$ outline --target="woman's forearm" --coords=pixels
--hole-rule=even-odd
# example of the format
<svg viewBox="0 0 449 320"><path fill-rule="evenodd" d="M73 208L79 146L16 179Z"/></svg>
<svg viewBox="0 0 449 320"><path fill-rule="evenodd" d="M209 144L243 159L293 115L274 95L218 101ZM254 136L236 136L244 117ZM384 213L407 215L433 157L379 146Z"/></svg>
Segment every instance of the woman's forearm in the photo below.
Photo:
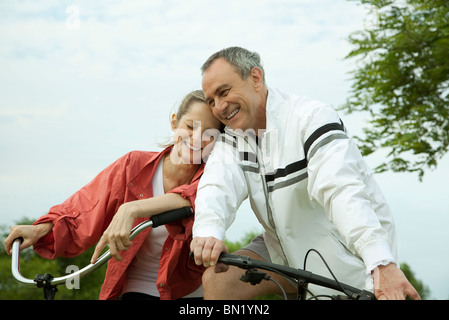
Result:
<svg viewBox="0 0 449 320"><path fill-rule="evenodd" d="M125 204L128 208L130 215L135 218L142 217L150 217L167 211L176 209L187 206L191 208L191 203L178 194L174 193L168 193L163 195L146 199L138 200L130 202Z"/></svg>
<svg viewBox="0 0 449 320"><path fill-rule="evenodd" d="M137 218L149 217L171 210L187 206L191 206L190 202L181 197L179 194L173 193L169 193L161 196L129 202L121 205L96 247L90 263L95 263L104 247L109 244L111 255L116 259L120 261L123 260L118 251L127 250L131 244L129 236L134 219Z"/></svg>
<svg viewBox="0 0 449 320"><path fill-rule="evenodd" d="M35 225L35 226L38 230L38 238L40 238L46 235L51 231L52 231L53 225L53 223L51 222L45 222L47 223L43 223Z"/></svg>

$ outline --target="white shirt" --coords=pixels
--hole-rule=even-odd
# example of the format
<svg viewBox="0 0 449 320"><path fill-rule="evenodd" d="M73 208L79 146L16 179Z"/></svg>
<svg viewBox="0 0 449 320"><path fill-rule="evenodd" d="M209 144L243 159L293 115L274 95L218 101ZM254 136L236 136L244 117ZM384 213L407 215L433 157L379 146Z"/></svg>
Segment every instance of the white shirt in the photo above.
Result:
<svg viewBox="0 0 449 320"><path fill-rule="evenodd" d="M145 240L127 270L127 278L123 293L130 292L135 292L144 293L156 297L160 297L159 291L157 289L157 279L159 267L159 263L163 246L169 234L165 226L160 226L156 228L151 228ZM153 197L159 196L164 194L163 175L162 165L163 161L160 161L154 175L152 183L153 191ZM202 297L202 286L196 290L185 297Z"/></svg>

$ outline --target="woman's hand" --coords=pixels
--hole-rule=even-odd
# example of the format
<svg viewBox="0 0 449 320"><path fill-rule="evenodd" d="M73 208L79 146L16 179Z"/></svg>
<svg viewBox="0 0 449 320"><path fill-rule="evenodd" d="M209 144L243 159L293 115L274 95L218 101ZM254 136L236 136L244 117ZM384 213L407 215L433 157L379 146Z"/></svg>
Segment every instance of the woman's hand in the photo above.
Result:
<svg viewBox="0 0 449 320"><path fill-rule="evenodd" d="M19 248L21 250L29 247L34 245L39 239L49 233L52 229L54 223L49 222L35 225L16 225L12 227L9 236L4 240L5 245L5 249L8 254L11 255L12 245L14 240L21 237L23 240Z"/></svg>
<svg viewBox="0 0 449 320"><path fill-rule="evenodd" d="M95 263L105 246L109 245L111 255L117 260L121 262L122 258L119 254L119 251L128 250L132 243L129 239L136 213L138 208L134 202L130 202L122 204L98 243L91 259L91 264Z"/></svg>
<svg viewBox="0 0 449 320"><path fill-rule="evenodd" d="M159 196L130 202L122 204L98 243L91 259L91 264L95 263L104 247L109 244L111 256L120 262L122 259L118 252L129 249L131 242L129 239L132 228L135 218L142 217L149 217L171 210L187 206L191 206L190 201L185 199L180 195L176 193L166 193L166 194Z"/></svg>

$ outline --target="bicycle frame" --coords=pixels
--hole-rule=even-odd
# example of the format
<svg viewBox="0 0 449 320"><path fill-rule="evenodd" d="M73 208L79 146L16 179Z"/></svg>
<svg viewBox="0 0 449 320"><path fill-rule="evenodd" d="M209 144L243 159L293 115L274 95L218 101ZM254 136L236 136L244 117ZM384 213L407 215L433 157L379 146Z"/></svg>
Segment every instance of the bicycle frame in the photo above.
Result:
<svg viewBox="0 0 449 320"><path fill-rule="evenodd" d="M353 300L375 300L375 297L373 293L365 290L361 290L340 282L318 275L306 270L298 269L258 260L252 259L246 256L223 253L219 257L218 262L239 267L239 268L249 270L261 269L275 272L285 277L295 279L298 283L299 300L305 299L307 283L313 284L331 289L333 289L343 293ZM259 283L264 277L256 274L256 279L251 283L251 279L247 280L252 284ZM303 290L299 290L301 286Z"/></svg>
<svg viewBox="0 0 449 320"><path fill-rule="evenodd" d="M68 275L55 278L47 273L43 275L37 274L36 279L29 279L23 276L20 271L20 250L19 248L22 241L21 237L14 240L12 248L12 255L11 270L14 277L19 283L30 288L36 286L44 289L44 296L46 300L53 300L54 296L57 291L56 286L63 284L77 277L83 277L99 268L109 260L112 256L109 250L102 254L94 264L90 264L79 270ZM130 235L130 240L134 239L139 233L148 228L151 227L155 228L161 225L169 223L180 219L189 217L192 213L191 208L187 207L172 210L153 216L148 220L141 223L133 228Z"/></svg>

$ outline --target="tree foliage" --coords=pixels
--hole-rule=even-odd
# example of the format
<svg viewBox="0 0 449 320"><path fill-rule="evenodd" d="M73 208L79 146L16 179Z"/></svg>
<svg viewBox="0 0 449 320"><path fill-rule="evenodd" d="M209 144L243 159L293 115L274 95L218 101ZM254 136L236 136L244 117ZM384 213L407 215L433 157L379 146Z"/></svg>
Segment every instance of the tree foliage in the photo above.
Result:
<svg viewBox="0 0 449 320"><path fill-rule="evenodd" d="M373 22L363 30L352 33L348 39L354 48L345 59L356 59L358 67L352 71L352 86L350 96L342 107L346 112L367 111L370 115L370 126L364 129L364 137L357 137L362 153L366 155L383 148L389 152L385 161L375 169L379 172L389 170L396 171L417 172L421 180L426 169L435 168L439 159L449 150L449 0L408 0L399 2L391 0L357 0L371 8L370 18Z"/></svg>

